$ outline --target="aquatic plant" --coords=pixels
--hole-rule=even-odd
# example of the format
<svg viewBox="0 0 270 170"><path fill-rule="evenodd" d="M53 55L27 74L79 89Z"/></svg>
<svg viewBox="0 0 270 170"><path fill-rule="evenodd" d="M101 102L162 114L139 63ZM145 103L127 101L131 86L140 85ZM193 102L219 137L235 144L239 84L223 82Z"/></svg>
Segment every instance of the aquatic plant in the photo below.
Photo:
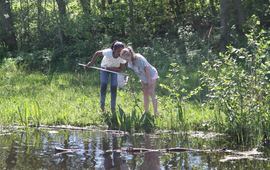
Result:
<svg viewBox="0 0 270 170"><path fill-rule="evenodd" d="M18 107L18 111L20 118L20 124L21 122L24 126L28 126L29 120L28 122L29 118L29 113L28 108L26 103L26 106L24 110L25 111L21 111L20 107Z"/></svg>
<svg viewBox="0 0 270 170"><path fill-rule="evenodd" d="M118 105L119 111L120 112L116 112L115 117L113 114L110 121L113 122L113 119L117 118L117 121L118 125L117 125L119 130L131 132L147 131L146 130L150 128L148 127L144 127L145 124L149 124L148 123L144 121L146 121L146 113L140 114L137 112L135 108L133 108L131 113L125 113L123 109L122 109L120 105ZM115 124L111 124L112 127L116 125ZM115 121L114 123L116 123Z"/></svg>
<svg viewBox="0 0 270 170"><path fill-rule="evenodd" d="M33 105L32 103L32 115L34 122L35 126L38 127L40 126L42 115L41 109L40 109L38 101L35 101Z"/></svg>

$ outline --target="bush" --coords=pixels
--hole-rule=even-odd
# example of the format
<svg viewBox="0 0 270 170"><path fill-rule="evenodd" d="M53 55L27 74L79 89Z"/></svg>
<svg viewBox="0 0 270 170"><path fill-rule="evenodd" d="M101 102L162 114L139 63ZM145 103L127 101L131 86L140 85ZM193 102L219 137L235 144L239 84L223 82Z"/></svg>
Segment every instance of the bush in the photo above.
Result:
<svg viewBox="0 0 270 170"><path fill-rule="evenodd" d="M270 88L268 75L269 76L270 71L269 66L270 66L269 55L269 45L270 41L266 41L266 37L263 30L258 33L257 26L259 23L254 15L254 17L250 19L253 24L250 33L247 37L250 45L246 48L237 49L231 46L228 47L228 52L224 54L219 53L221 58L211 62L205 61L203 64L205 69L201 72L202 76L202 83L207 87L209 92L207 95L209 101L217 110L226 113L227 132L229 132L241 136L241 140L245 136L250 134L250 133L259 135L267 131L266 127L269 123L269 102L270 96L269 92Z"/></svg>

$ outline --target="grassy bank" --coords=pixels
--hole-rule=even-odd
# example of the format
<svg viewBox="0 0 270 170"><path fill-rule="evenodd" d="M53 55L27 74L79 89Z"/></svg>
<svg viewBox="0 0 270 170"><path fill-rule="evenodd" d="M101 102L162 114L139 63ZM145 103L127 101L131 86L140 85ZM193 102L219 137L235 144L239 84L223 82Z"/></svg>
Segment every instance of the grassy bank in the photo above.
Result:
<svg viewBox="0 0 270 170"><path fill-rule="evenodd" d="M99 71L90 69L85 70L80 66L75 72L60 72L56 71L51 73L33 72L22 70L18 68L13 60L5 60L1 67L0 92L1 90L0 101L0 120L1 124L10 125L16 124L26 126L30 124L57 125L73 125L77 126L100 125L108 125L112 126L112 123L117 124L112 127L123 130L136 131L143 132L150 127L156 130L177 130L200 129L206 129L211 128L210 123L221 118L216 116L213 110L207 110L203 108L197 103L182 102L180 111L179 105L172 96L162 95L159 91L160 87L157 87L158 102L158 109L160 116L152 118L153 109L150 102L150 115L143 114L144 110L143 103L143 95L141 89L141 85L137 78L130 72L127 73L131 74L128 85L123 90L118 91L116 117L110 116L110 90L107 94L105 109L106 108L105 114L101 114L99 101L100 95L100 78Z"/></svg>

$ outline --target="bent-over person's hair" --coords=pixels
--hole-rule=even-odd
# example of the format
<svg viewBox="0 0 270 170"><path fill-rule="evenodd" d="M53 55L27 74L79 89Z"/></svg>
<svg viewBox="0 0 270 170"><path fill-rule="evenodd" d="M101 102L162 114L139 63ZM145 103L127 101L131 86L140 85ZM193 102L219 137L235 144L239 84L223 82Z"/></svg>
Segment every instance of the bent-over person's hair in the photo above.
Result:
<svg viewBox="0 0 270 170"><path fill-rule="evenodd" d="M131 57L131 60L134 67L136 64L136 58L141 56L141 55L137 53L137 54L133 51L132 47L129 46L129 47L123 49L120 54L120 57L124 59L128 57Z"/></svg>

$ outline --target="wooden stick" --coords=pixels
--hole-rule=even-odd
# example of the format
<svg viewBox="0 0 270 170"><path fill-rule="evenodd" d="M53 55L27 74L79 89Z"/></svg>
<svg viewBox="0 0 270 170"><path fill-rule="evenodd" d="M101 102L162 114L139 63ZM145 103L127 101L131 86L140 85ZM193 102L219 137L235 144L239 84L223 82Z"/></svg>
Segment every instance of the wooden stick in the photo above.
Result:
<svg viewBox="0 0 270 170"><path fill-rule="evenodd" d="M110 150L93 150L75 149L66 149L58 147L55 147L55 152L57 153L61 153L78 152L93 151L97 151L114 152L124 152L136 154L137 153L157 152L194 152L201 151L214 152L212 151L225 152L226 150L226 148L215 150L201 150L197 149L179 148L175 148L157 149L152 149L140 148L136 148L130 147L126 149Z"/></svg>

